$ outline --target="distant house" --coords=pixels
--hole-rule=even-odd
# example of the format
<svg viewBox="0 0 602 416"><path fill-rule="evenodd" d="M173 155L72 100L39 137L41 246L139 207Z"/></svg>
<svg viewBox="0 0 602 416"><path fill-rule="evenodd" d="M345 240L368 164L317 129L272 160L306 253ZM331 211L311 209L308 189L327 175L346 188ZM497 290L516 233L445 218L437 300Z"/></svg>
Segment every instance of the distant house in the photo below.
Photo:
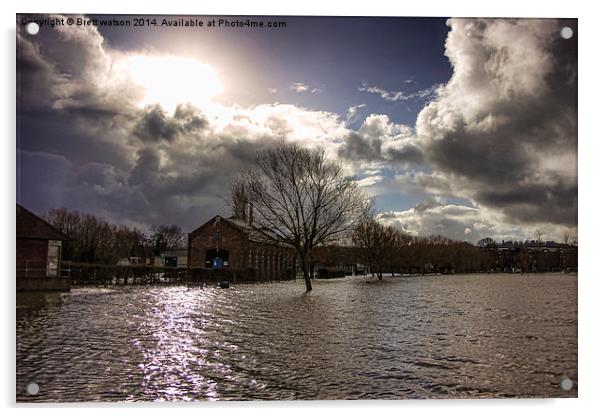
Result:
<svg viewBox="0 0 602 416"><path fill-rule="evenodd" d="M577 271L578 250L577 246L564 243L558 243L551 241L544 242L532 241L525 241L524 243L506 242L503 241L500 245L493 243L480 249L490 253L492 257L489 266L492 270L504 271L549 272L570 271Z"/></svg>
<svg viewBox="0 0 602 416"><path fill-rule="evenodd" d="M248 222L235 218L224 218L218 215L188 234L188 267L212 269L247 270L252 269L254 274L261 279L279 279L292 275L294 268L294 249L288 246L276 244L267 240Z"/></svg>
<svg viewBox="0 0 602 416"><path fill-rule="evenodd" d="M70 287L70 280L61 273L62 243L71 239L70 238L39 217L17 203L16 208L16 283L17 291L37 291L41 290L68 291Z"/></svg>
<svg viewBox="0 0 602 416"><path fill-rule="evenodd" d="M154 264L169 267L187 267L188 259L187 255L189 251L186 249L178 249L174 250L166 250L161 252L159 256L155 257Z"/></svg>

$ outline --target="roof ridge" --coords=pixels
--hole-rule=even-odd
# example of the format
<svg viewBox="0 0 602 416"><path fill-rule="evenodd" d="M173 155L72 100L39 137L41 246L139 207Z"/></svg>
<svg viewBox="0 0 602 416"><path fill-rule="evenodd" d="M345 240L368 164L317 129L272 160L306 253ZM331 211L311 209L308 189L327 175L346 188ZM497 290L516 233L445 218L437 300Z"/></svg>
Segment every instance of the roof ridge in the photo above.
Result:
<svg viewBox="0 0 602 416"><path fill-rule="evenodd" d="M71 238L40 216L32 212L18 203L16 203L17 210L21 210L27 215L34 218L37 221L43 224L48 227L54 232L61 236L61 238L49 238L52 239L61 239L64 241L68 241L72 240ZM17 236L19 236L18 231L17 232ZM17 214L18 216L18 211Z"/></svg>

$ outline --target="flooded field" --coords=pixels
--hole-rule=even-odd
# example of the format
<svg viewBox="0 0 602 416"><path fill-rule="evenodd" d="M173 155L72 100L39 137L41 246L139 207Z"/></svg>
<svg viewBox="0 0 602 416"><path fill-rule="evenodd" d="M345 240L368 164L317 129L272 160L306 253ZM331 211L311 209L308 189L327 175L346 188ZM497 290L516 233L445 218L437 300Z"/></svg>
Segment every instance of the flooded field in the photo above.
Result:
<svg viewBox="0 0 602 416"><path fill-rule="evenodd" d="M37 402L60 401L128 401L296 399L370 399L515 397L577 397L577 275L489 275L485 274L386 278L382 281L358 277L314 281L314 290L306 295L302 280L257 284L238 284L229 289L214 288L190 289L180 286L128 287L72 289L71 293L34 299L20 296L17 304L17 400ZM571 378L574 387L567 391L559 388L562 378ZM25 391L31 382L39 385L39 393L31 396Z"/></svg>

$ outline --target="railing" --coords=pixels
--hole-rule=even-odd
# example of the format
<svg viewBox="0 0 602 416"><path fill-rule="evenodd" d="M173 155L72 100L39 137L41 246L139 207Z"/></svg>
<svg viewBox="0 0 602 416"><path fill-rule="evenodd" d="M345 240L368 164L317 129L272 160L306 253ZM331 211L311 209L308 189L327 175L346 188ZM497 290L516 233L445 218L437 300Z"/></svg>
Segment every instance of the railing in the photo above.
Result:
<svg viewBox="0 0 602 416"><path fill-rule="evenodd" d="M60 267L56 271L56 275L52 274L48 274L48 266L46 262L42 261L37 261L23 260L25 261L17 262L16 273L18 277L33 278L43 278L47 277L51 278L56 277L64 277L69 278L71 273L70 264L63 264L66 262L62 262Z"/></svg>

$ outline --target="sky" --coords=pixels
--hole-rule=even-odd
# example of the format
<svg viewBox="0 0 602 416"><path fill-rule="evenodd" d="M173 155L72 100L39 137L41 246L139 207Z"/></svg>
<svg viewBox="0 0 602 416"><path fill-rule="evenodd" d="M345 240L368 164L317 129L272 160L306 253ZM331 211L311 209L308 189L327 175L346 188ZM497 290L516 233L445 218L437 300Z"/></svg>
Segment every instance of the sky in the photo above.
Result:
<svg viewBox="0 0 602 416"><path fill-rule="evenodd" d="M225 200L233 177L253 164L256 153L283 140L326 149L376 202L381 221L419 236L437 234L473 243L486 236L499 240L530 240L538 229L546 239L561 241L566 233L577 239L577 20L318 17L251 17L252 22L284 22L287 27L269 28L229 27L161 27L162 19L220 20L218 16L146 16L160 26L126 27L79 25L42 26L38 35L26 34L20 15L17 19L17 202L40 214L59 206L97 215L113 222L146 229L153 224L179 224L187 233L217 214L230 215ZM84 19L139 18L143 16L78 16ZM560 36L564 26L574 31L570 40ZM31 18L64 17L27 15ZM248 19L230 16L229 21Z"/></svg>

